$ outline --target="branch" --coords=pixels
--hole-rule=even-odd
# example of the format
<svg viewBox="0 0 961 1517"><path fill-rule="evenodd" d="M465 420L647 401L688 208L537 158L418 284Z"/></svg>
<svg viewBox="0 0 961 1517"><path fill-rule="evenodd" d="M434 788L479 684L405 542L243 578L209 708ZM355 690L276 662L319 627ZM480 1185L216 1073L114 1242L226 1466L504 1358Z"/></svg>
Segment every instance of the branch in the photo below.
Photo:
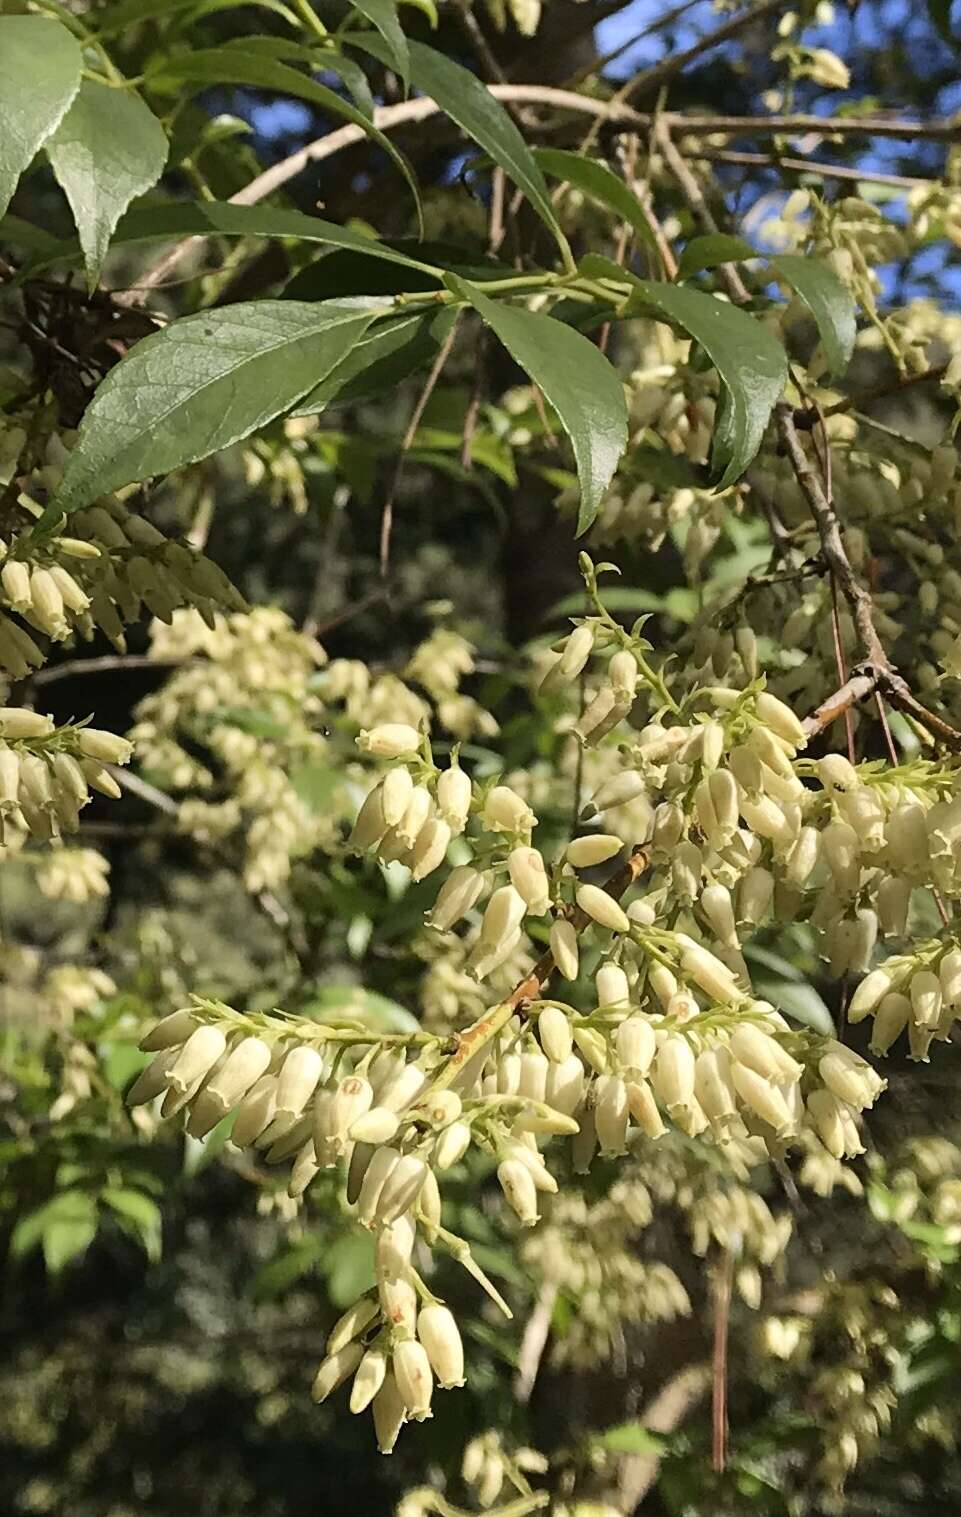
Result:
<svg viewBox="0 0 961 1517"><path fill-rule="evenodd" d="M707 233L717 233L718 226L695 176L674 143L667 121L663 118L654 130L655 141L691 212ZM750 296L734 263L726 263L719 266L719 273L734 304L743 304L749 302Z"/></svg>
<svg viewBox="0 0 961 1517"><path fill-rule="evenodd" d="M860 170L856 167L833 164L823 164L816 161L770 154L698 147L691 155L696 159L740 165L766 167L811 174L821 178L870 183L895 188L910 189L932 185L934 181L923 178Z"/></svg>
<svg viewBox="0 0 961 1517"><path fill-rule="evenodd" d="M551 1319L558 1292L557 1285L545 1281L526 1323L518 1356L518 1367L513 1386L515 1398L520 1404L527 1404L531 1397L549 1335Z"/></svg>
<svg viewBox="0 0 961 1517"><path fill-rule="evenodd" d="M753 7L733 17L682 52L673 54L639 74L618 92L615 100L628 102L641 93L649 93L657 89L704 53L735 36L748 27L773 12L785 8L786 0L760 0Z"/></svg>

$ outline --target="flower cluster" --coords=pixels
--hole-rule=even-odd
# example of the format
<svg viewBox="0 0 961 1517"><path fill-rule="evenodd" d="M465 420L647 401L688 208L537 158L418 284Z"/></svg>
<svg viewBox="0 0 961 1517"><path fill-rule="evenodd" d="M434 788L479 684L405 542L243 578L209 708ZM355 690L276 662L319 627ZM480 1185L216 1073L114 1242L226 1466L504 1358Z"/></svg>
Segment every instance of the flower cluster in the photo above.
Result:
<svg viewBox="0 0 961 1517"><path fill-rule="evenodd" d="M17 847L28 835L45 842L77 830L80 810L89 801L91 788L111 797L119 797L120 788L107 765L128 763L133 746L125 739L99 729L81 725L56 728L52 718L21 707L0 708L0 845Z"/></svg>

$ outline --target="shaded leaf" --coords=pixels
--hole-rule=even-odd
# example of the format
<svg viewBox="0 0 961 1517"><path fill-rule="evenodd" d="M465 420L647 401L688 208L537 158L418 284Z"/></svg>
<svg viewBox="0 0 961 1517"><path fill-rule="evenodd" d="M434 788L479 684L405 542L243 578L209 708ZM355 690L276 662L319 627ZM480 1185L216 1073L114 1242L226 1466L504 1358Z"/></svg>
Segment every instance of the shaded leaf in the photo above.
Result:
<svg viewBox="0 0 961 1517"><path fill-rule="evenodd" d="M809 308L816 322L831 376L838 379L848 367L856 338L856 308L853 296L847 287L827 265L819 259L797 255L781 254L771 259L771 268L790 285Z"/></svg>
<svg viewBox="0 0 961 1517"><path fill-rule="evenodd" d="M622 382L595 344L552 317L493 301L474 286L452 279L452 286L470 302L517 362L544 393L572 442L582 494L576 533L581 534L591 525L627 442L627 413Z"/></svg>
<svg viewBox="0 0 961 1517"><path fill-rule="evenodd" d="M657 257L658 263L662 264L660 249L645 217L641 203L621 178L603 163L572 151L540 147L533 152L537 163L551 177L569 182L588 196L604 205L629 224L640 239Z"/></svg>
<svg viewBox="0 0 961 1517"><path fill-rule="evenodd" d="M246 436L290 407L349 352L376 314L345 306L261 300L192 315L139 342L101 385L82 420L77 445L70 456L61 484L40 525L44 525L127 483L138 482L208 456Z"/></svg>
<svg viewBox="0 0 961 1517"><path fill-rule="evenodd" d="M325 1251L325 1241L320 1235L311 1234L295 1243L266 1263L257 1271L250 1285L250 1292L255 1300L262 1301L274 1299L314 1269Z"/></svg>
<svg viewBox="0 0 961 1517"><path fill-rule="evenodd" d="M101 1200L113 1210L122 1226L139 1242L149 1261L156 1262L162 1255L162 1214L156 1202L143 1192L127 1188L106 1188L101 1193Z"/></svg>
<svg viewBox="0 0 961 1517"><path fill-rule="evenodd" d="M342 1309L347 1307L374 1284L374 1239L370 1233L356 1229L336 1239L326 1255L326 1272L329 1297L334 1306Z"/></svg>
<svg viewBox="0 0 961 1517"><path fill-rule="evenodd" d="M367 331L351 351L328 375L299 402L292 412L294 416L314 414L333 404L346 404L380 394L394 387L414 371L429 364L446 338L457 314L451 309L407 316L378 323Z"/></svg>
<svg viewBox="0 0 961 1517"><path fill-rule="evenodd" d="M443 112L477 143L523 192L561 246L566 248L566 240L559 226L540 167L508 113L478 78L459 64L424 44L409 41L412 84L437 102ZM380 37L353 34L351 40L358 42L385 63L389 63L389 53Z"/></svg>
<svg viewBox="0 0 961 1517"><path fill-rule="evenodd" d="M407 91L410 86L410 57L407 40L400 25L394 0L351 0L352 6L373 24L383 39L391 60L390 66L400 77Z"/></svg>
<svg viewBox="0 0 961 1517"><path fill-rule="evenodd" d="M742 238L721 233L693 237L686 245L679 260L679 276L683 279L696 272L713 268L725 263L745 260L757 257L756 250Z"/></svg>
<svg viewBox="0 0 961 1517"><path fill-rule="evenodd" d="M0 16L0 215L5 213L21 175L66 114L80 86L82 55L77 41L62 25L43 16Z"/></svg>
<svg viewBox="0 0 961 1517"><path fill-rule="evenodd" d="M155 184L163 171L168 151L167 138L160 123L137 94L85 80L65 117L45 147L56 177L70 203L83 251L89 290L95 289L112 233L131 200Z"/></svg>
<svg viewBox="0 0 961 1517"><path fill-rule="evenodd" d="M267 89L306 100L320 109L345 119L358 126L384 149L401 171L410 188L420 216L420 201L416 181L407 161L386 135L374 126L367 116L328 87L277 60L255 53L244 54L239 48L198 50L166 57L148 73L149 84L158 89L168 84L193 83L198 87L236 85Z"/></svg>
<svg viewBox="0 0 961 1517"><path fill-rule="evenodd" d="M423 262L359 232L298 212L266 206L249 206L218 202L183 202L134 209L122 218L112 240L114 246L179 239L188 236L244 236L290 238L342 248L433 275L439 281L439 273ZM26 277L43 272L56 264L77 261L79 246L71 241L56 244L56 249L34 261L25 272Z"/></svg>

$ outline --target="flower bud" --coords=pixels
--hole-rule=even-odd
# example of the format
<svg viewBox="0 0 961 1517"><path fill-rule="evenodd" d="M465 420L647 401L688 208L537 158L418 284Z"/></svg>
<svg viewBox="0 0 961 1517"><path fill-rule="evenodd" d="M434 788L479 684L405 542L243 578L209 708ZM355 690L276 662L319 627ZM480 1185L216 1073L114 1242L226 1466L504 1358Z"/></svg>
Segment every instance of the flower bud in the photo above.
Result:
<svg viewBox="0 0 961 1517"><path fill-rule="evenodd" d="M549 1065L546 1056L537 1048L530 1048L521 1055L518 1094L531 1100L541 1102L545 1101L546 1083Z"/></svg>
<svg viewBox="0 0 961 1517"><path fill-rule="evenodd" d="M687 841L678 844L674 850L671 862L671 881L675 894L684 901L691 902L697 897L700 887L703 862L701 851L693 842Z"/></svg>
<svg viewBox="0 0 961 1517"><path fill-rule="evenodd" d="M634 1120L650 1140L658 1139L666 1130L651 1089L645 1080L628 1081L626 1088L630 1112Z"/></svg>
<svg viewBox="0 0 961 1517"><path fill-rule="evenodd" d="M679 842L684 830L684 813L675 803L661 802L654 811L652 838L653 847L660 852L671 853Z"/></svg>
<svg viewBox="0 0 961 1517"><path fill-rule="evenodd" d="M589 868L608 861L621 851L624 845L621 839L611 834L592 834L573 840L566 849L566 861L576 869Z"/></svg>
<svg viewBox="0 0 961 1517"><path fill-rule="evenodd" d="M350 1342L336 1352L327 1356L322 1362L314 1379L311 1394L315 1402L322 1402L350 1376L354 1373L363 1357L364 1351L360 1343Z"/></svg>
<svg viewBox="0 0 961 1517"><path fill-rule="evenodd" d="M433 1390L433 1378L427 1353L423 1345L414 1340L406 1340L395 1345L392 1362L398 1390L410 1416L419 1422L430 1417L430 1407Z"/></svg>
<svg viewBox="0 0 961 1517"><path fill-rule="evenodd" d="M652 1063L656 1050L656 1038L653 1026L647 1019L639 1016L631 1016L619 1025L616 1034L616 1046L618 1057L622 1066L641 1076L646 1075Z"/></svg>
<svg viewBox="0 0 961 1517"><path fill-rule="evenodd" d="M633 700L636 693L639 674L637 662L633 654L627 650L620 650L614 654L608 667L608 677L617 701L622 704Z"/></svg>
<svg viewBox="0 0 961 1517"><path fill-rule="evenodd" d="M824 756L816 762L818 778L825 789L844 791L856 788L862 783L855 767L842 754L832 753Z"/></svg>
<svg viewBox="0 0 961 1517"><path fill-rule="evenodd" d="M695 1057L687 1039L681 1035L669 1035L657 1050L652 1073L654 1089L673 1117L676 1109L691 1104L694 1094Z"/></svg>
<svg viewBox="0 0 961 1517"><path fill-rule="evenodd" d="M747 1108L773 1127L776 1136L782 1138L794 1131L795 1123L784 1097L778 1088L754 1069L735 1061L731 1065L731 1080L739 1098Z"/></svg>
<svg viewBox="0 0 961 1517"><path fill-rule="evenodd" d="M414 1205L425 1180L427 1167L423 1160L411 1155L402 1155L390 1170L379 1193L376 1208L376 1220L382 1224L391 1222Z"/></svg>
<svg viewBox="0 0 961 1517"><path fill-rule="evenodd" d="M9 603L15 610L23 611L31 609L32 600L28 565L18 560L11 560L5 562L0 570L0 585Z"/></svg>
<svg viewBox="0 0 961 1517"><path fill-rule="evenodd" d="M871 1106L885 1082L881 1081L867 1063L841 1045L837 1045L837 1051L828 1052L819 1060L818 1071L826 1086L840 1099L860 1110Z"/></svg>
<svg viewBox="0 0 961 1517"><path fill-rule="evenodd" d="M417 1291L405 1273L391 1276L380 1276L378 1280L378 1294L383 1314L387 1324L404 1335L412 1335L414 1331L417 1305Z"/></svg>
<svg viewBox="0 0 961 1517"><path fill-rule="evenodd" d="M577 905L586 915L603 927L616 932L625 933L630 931L630 921L618 902L604 890L598 886L586 884L577 888L576 895Z"/></svg>
<svg viewBox="0 0 961 1517"><path fill-rule="evenodd" d="M573 1116L583 1096L585 1085L585 1074L583 1062L573 1052L561 1062L551 1063L547 1075L545 1098L548 1105L558 1112L569 1117Z"/></svg>
<svg viewBox="0 0 961 1517"><path fill-rule="evenodd" d="M280 1069L278 1077L276 1106L278 1114L299 1115L314 1092L323 1072L323 1058L317 1050L305 1045L294 1047L287 1055Z"/></svg>
<svg viewBox="0 0 961 1517"><path fill-rule="evenodd" d="M845 1130L841 1114L841 1107L837 1097L828 1090L823 1088L812 1091L808 1096L806 1102L807 1113L821 1142L832 1157L839 1160L845 1156Z"/></svg>
<svg viewBox="0 0 961 1517"><path fill-rule="evenodd" d="M910 979L909 992L912 1005L913 1019L919 1027L936 1027L940 1017L942 1006L942 989L939 977L930 970L919 970Z"/></svg>
<svg viewBox="0 0 961 1517"><path fill-rule="evenodd" d="M429 791L423 786L415 786L412 790L402 818L393 830L398 845L404 845L409 849L413 849L428 821L432 804Z"/></svg>
<svg viewBox="0 0 961 1517"><path fill-rule="evenodd" d="M595 1127L602 1154L620 1154L625 1151L629 1112L625 1081L618 1075L600 1075L595 1083Z"/></svg>
<svg viewBox="0 0 961 1517"><path fill-rule="evenodd" d="M339 1141L344 1139L353 1121L368 1111L373 1101L373 1091L365 1077L352 1075L341 1080L332 1096L328 1120L331 1137Z"/></svg>
<svg viewBox="0 0 961 1517"><path fill-rule="evenodd" d="M440 1134L433 1150L432 1161L435 1168L442 1171L447 1170L460 1161L468 1149L471 1139L471 1130L466 1122L454 1122Z"/></svg>
<svg viewBox="0 0 961 1517"><path fill-rule="evenodd" d="M361 806L351 832L349 840L350 846L360 852L377 845L389 827L383 810L383 782L369 792Z"/></svg>
<svg viewBox="0 0 961 1517"><path fill-rule="evenodd" d="M453 869L441 889L427 918L428 924L440 931L448 931L470 911L483 895L486 883L484 875L469 866L463 865Z"/></svg>
<svg viewBox="0 0 961 1517"><path fill-rule="evenodd" d="M898 992L891 992L884 996L874 1013L874 1022L869 1046L872 1052L881 1055L885 1054L902 1033L912 1016L912 1005L908 997Z"/></svg>
<svg viewBox="0 0 961 1517"><path fill-rule="evenodd" d="M802 724L791 709L768 691L761 691L756 698L756 711L758 720L796 749L807 747L807 737Z"/></svg>
<svg viewBox="0 0 961 1517"><path fill-rule="evenodd" d="M521 926L527 909L525 901L513 885L506 885L497 889L492 895L485 910L481 926L480 943L487 950L497 952L505 942L510 940Z"/></svg>
<svg viewBox="0 0 961 1517"><path fill-rule="evenodd" d="M451 839L451 829L447 823L437 818L430 818L423 825L412 848L409 862L413 881L417 882L425 878L444 862Z"/></svg>
<svg viewBox="0 0 961 1517"><path fill-rule="evenodd" d="M517 1159L507 1159L498 1166L497 1177L507 1201L525 1226L532 1226L538 1221L537 1194L533 1178L527 1166Z"/></svg>
<svg viewBox="0 0 961 1517"><path fill-rule="evenodd" d="M954 1006L961 1002L961 950L955 949L950 949L941 958L938 971L945 1003L950 1006Z"/></svg>
<svg viewBox="0 0 961 1517"><path fill-rule="evenodd" d="M683 948L681 959L681 969L702 989L717 1001L723 1002L730 1001L739 1002L745 999L744 993L737 984L734 975L722 961L701 946L689 940L691 945ZM685 935L677 934L679 941Z"/></svg>
<svg viewBox="0 0 961 1517"><path fill-rule="evenodd" d="M902 937L906 934L908 912L910 903L911 884L899 875L890 875L881 880L876 892L876 901L880 930L885 936Z"/></svg>
<svg viewBox="0 0 961 1517"><path fill-rule="evenodd" d="M905 802L898 806L888 818L885 830L885 838L888 855L901 873L921 874L926 867L930 851L924 808L916 802Z"/></svg>
<svg viewBox="0 0 961 1517"><path fill-rule="evenodd" d="M359 1192L357 1204L359 1220L368 1225L372 1224L385 1182L400 1156L395 1149L388 1147L381 1147L375 1149L367 1164Z"/></svg>
<svg viewBox="0 0 961 1517"><path fill-rule="evenodd" d="M353 1303L343 1314L334 1325L326 1341L326 1350L328 1355L336 1354L348 1344L361 1335L378 1314L377 1302L371 1296L364 1296Z"/></svg>
<svg viewBox="0 0 961 1517"><path fill-rule="evenodd" d="M571 1026L568 1017L559 1007L550 1006L545 1008L539 1013L537 1023L537 1035L545 1054L551 1060L560 1064L571 1055L573 1046ZM524 1078L522 1072L522 1093L529 1094L523 1088Z"/></svg>
<svg viewBox="0 0 961 1517"><path fill-rule="evenodd" d="M402 821L411 798L414 786L410 772L406 768L397 767L387 773L382 782L381 789L381 804L384 818L388 827L394 827Z"/></svg>
<svg viewBox="0 0 961 1517"><path fill-rule="evenodd" d="M735 924L734 913L730 893L725 886L715 883L705 887L700 896L700 906L718 940L727 947L739 948L739 944Z"/></svg>
<svg viewBox="0 0 961 1517"><path fill-rule="evenodd" d="M419 1314L417 1321L417 1335L426 1352L432 1369L442 1387L446 1389L464 1385L464 1358L462 1341L453 1314L443 1305L432 1304L424 1307Z"/></svg>
<svg viewBox="0 0 961 1517"><path fill-rule="evenodd" d="M388 1371L383 1384L373 1400L372 1409L378 1448L381 1453L390 1454L395 1446L397 1438L406 1418L406 1407L392 1372Z"/></svg>
<svg viewBox="0 0 961 1517"><path fill-rule="evenodd" d="M362 750L376 756L393 759L416 754L420 750L421 736L414 727L404 723L387 723L368 730L363 728L357 736L357 746Z"/></svg>
<svg viewBox="0 0 961 1517"><path fill-rule="evenodd" d="M718 829L725 836L732 835L736 828L739 810L739 796L737 783L733 774L727 769L719 768L709 775L707 783Z"/></svg>
<svg viewBox="0 0 961 1517"><path fill-rule="evenodd" d="M654 993L661 1005L666 1009L673 997L677 993L678 985L676 977L668 967L658 962L654 962L648 965L647 976L647 984Z"/></svg>
<svg viewBox="0 0 961 1517"><path fill-rule="evenodd" d="M847 1012L848 1023L858 1023L874 1013L881 1001L893 988L892 978L885 969L880 968L870 972L853 993Z"/></svg>
<svg viewBox="0 0 961 1517"><path fill-rule="evenodd" d="M167 1090L170 1074L179 1056L179 1045L171 1048L162 1048L141 1072L128 1091L126 1097L126 1103L132 1107L148 1103Z"/></svg>
<svg viewBox="0 0 961 1517"><path fill-rule="evenodd" d="M656 924L657 912L655 905L648 899L642 898L632 901L627 908L627 914L632 924L647 927Z"/></svg>
<svg viewBox="0 0 961 1517"><path fill-rule="evenodd" d="M730 1039L731 1053L738 1062L773 1082L798 1081L803 1073L803 1066L784 1051L778 1041L750 1022L745 1022L736 1028Z"/></svg>
<svg viewBox="0 0 961 1517"><path fill-rule="evenodd" d="M54 724L51 718L25 708L0 707L0 737L13 741L21 739L40 738L48 736L54 732Z"/></svg>
<svg viewBox="0 0 961 1517"><path fill-rule="evenodd" d="M735 1093L730 1072L730 1059L725 1049L717 1045L704 1050L696 1057L694 1094L712 1126L723 1132L737 1120Z"/></svg>
<svg viewBox="0 0 961 1517"><path fill-rule="evenodd" d="M470 778L458 765L454 764L439 776L436 789L436 799L438 812L454 834L460 834L464 829L469 815L472 793Z"/></svg>
<svg viewBox="0 0 961 1517"><path fill-rule="evenodd" d="M646 786L643 776L635 771L623 771L601 784L593 796L592 803L597 812L604 812L629 803L644 794Z"/></svg>
<svg viewBox="0 0 961 1517"><path fill-rule="evenodd" d="M404 1214L395 1221L379 1230L375 1248L375 1263L377 1278L382 1281L406 1277L416 1236L416 1227L409 1214Z"/></svg>
<svg viewBox="0 0 961 1517"><path fill-rule="evenodd" d="M573 1030L574 1043L588 1063L597 1072L602 1074L606 1071L608 1063L607 1043L603 1035L598 1029L583 1025L574 1025Z"/></svg>
<svg viewBox="0 0 961 1517"><path fill-rule="evenodd" d="M485 802L482 815L483 824L489 830L498 830L514 833L529 833L536 824L536 816L519 795L508 786L498 785L491 790Z"/></svg>
<svg viewBox="0 0 961 1517"><path fill-rule="evenodd" d="M79 728L76 732L76 739L79 750L83 755L103 763L126 764L132 755L133 745L127 740L113 733L92 728Z"/></svg>
<svg viewBox="0 0 961 1517"><path fill-rule="evenodd" d="M257 1036L243 1039L234 1046L225 1062L207 1086L205 1094L221 1101L228 1111L237 1105L247 1092L266 1071L270 1063L272 1054L269 1045Z"/></svg>
<svg viewBox="0 0 961 1517"><path fill-rule="evenodd" d="M577 978L579 967L579 957L577 935L572 923L566 919L556 919L551 927L549 937L549 947L558 971L565 980L572 981Z"/></svg>
<svg viewBox="0 0 961 1517"><path fill-rule="evenodd" d="M272 1074L261 1077L244 1097L237 1109L230 1140L235 1147L242 1149L256 1142L272 1122L276 1111L277 1080Z"/></svg>
<svg viewBox="0 0 961 1517"><path fill-rule="evenodd" d="M383 1385L386 1374L388 1361L385 1351L376 1347L366 1351L361 1360L352 1385L349 1405L352 1413L357 1414L366 1409Z"/></svg>
<svg viewBox="0 0 961 1517"><path fill-rule="evenodd" d="M604 963L599 968L595 976L595 987L599 1006L611 1008L626 1008L629 1004L630 996L629 985L626 973L620 966L613 963Z"/></svg>
<svg viewBox="0 0 961 1517"><path fill-rule="evenodd" d="M533 847L519 846L510 851L507 861L511 883L525 903L528 911L535 916L545 915L550 907L549 884L544 861L539 851Z"/></svg>
<svg viewBox="0 0 961 1517"><path fill-rule="evenodd" d="M197 1028L188 1038L170 1072L168 1085L182 1096L205 1077L226 1049L226 1037L220 1028L204 1024Z"/></svg>
<svg viewBox="0 0 961 1517"><path fill-rule="evenodd" d="M376 1106L355 1118L350 1124L347 1134L352 1142L359 1142L376 1146L391 1141L396 1134L400 1125L400 1119L395 1113L382 1106Z"/></svg>
<svg viewBox="0 0 961 1517"><path fill-rule="evenodd" d="M170 1014L157 1023L141 1040L139 1046L142 1051L151 1052L180 1045L186 1041L199 1024L192 1011L184 1009Z"/></svg>
<svg viewBox="0 0 961 1517"><path fill-rule="evenodd" d="M841 896L848 897L855 895L858 889L860 878L860 839L854 828L846 821L836 820L829 823L821 834L821 846L836 888Z"/></svg>

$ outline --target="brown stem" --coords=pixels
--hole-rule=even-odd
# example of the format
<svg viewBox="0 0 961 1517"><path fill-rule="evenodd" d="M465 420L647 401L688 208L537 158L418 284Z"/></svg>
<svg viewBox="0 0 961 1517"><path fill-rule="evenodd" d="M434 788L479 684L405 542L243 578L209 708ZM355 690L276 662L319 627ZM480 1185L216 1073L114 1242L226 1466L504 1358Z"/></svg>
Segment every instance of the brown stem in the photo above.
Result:
<svg viewBox="0 0 961 1517"><path fill-rule="evenodd" d="M813 175L821 178L877 184L889 187L910 189L932 185L933 181L929 179L876 172L863 171L856 167L832 164L823 164L815 160L786 157L773 153L762 153L698 147L690 155L695 159L746 166L769 167Z"/></svg>
<svg viewBox="0 0 961 1517"><path fill-rule="evenodd" d="M454 344L457 326L456 320L438 352L415 405L401 444L392 479L390 490L382 511L379 550L379 573L382 580L386 580L389 571L390 551L395 500L407 457L414 440L425 410Z"/></svg>
<svg viewBox="0 0 961 1517"><path fill-rule="evenodd" d="M703 54L723 42L735 36L770 13L785 8L786 0L760 0L757 4L735 16L701 38L690 47L679 53L674 53L636 76L616 94L615 100L629 102L639 94L653 92Z"/></svg>
<svg viewBox="0 0 961 1517"><path fill-rule="evenodd" d="M655 130L655 140L667 165L694 217L707 233L716 233L718 229L717 223L709 207L696 177L674 143L666 119L662 118ZM737 304L746 304L751 297L735 265L731 262L720 265L718 272L732 301Z"/></svg>
<svg viewBox="0 0 961 1517"><path fill-rule="evenodd" d="M733 1250L726 1247L714 1280L714 1327L712 1371L712 1466L715 1472L722 1473L726 1467L728 1430L727 1409L727 1373L728 1339L734 1264Z"/></svg>

